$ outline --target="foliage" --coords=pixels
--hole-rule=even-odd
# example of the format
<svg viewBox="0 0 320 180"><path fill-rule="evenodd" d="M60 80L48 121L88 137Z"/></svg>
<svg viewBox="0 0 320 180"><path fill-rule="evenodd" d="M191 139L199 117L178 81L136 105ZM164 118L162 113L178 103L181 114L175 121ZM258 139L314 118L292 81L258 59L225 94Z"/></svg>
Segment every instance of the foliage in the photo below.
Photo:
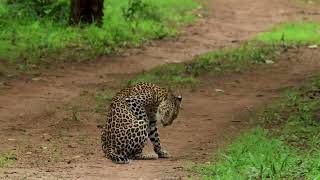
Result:
<svg viewBox="0 0 320 180"><path fill-rule="evenodd" d="M190 62L184 63L169 64L163 65L152 70L138 75L134 78L129 80L127 84L134 84L141 81L146 82L152 82L162 84L168 84L172 86L177 85L194 85L200 82L200 79L196 78L199 76L208 73L213 73L217 74L244 70L253 66L256 64L263 63L274 60L276 56L280 52L275 49L278 47L271 45L266 45L256 42L250 42L243 45L238 48L230 49L223 49L212 52L198 57L194 60Z"/></svg>
<svg viewBox="0 0 320 180"><path fill-rule="evenodd" d="M320 25L319 23L307 22L287 22L275 27L269 32L265 32L260 34L256 39L268 43L274 43L278 44L280 43L288 45L295 44L313 44L311 43L319 44L320 42Z"/></svg>
<svg viewBox="0 0 320 180"><path fill-rule="evenodd" d="M294 0L296 1L303 4L311 4L320 3L320 0Z"/></svg>
<svg viewBox="0 0 320 180"><path fill-rule="evenodd" d="M0 64L8 64L16 67L21 71L36 70L41 65L50 65L60 61L78 61L87 60L100 54L109 53L121 47L136 45L155 39L176 34L176 27L181 24L187 23L193 20L195 16L190 11L198 6L191 0L169 0L165 1L147 0L140 1L143 5L138 8L133 5L134 0L117 0L105 1L104 8L104 25L101 29L92 25L80 28L68 26L67 21L68 19L69 1L65 0L53 1L55 0L11 0L7 2L0 1ZM129 13L133 7L134 13Z"/></svg>
<svg viewBox="0 0 320 180"><path fill-rule="evenodd" d="M272 126L276 125L282 127L273 133L279 134L280 138L284 140L290 144L299 148L304 148L313 151L320 148L320 139L319 141L320 134L319 130L320 126L320 75L316 75L312 80L312 81L301 87L288 91L286 96L280 101L270 106L262 115L262 119L264 123Z"/></svg>
<svg viewBox="0 0 320 180"><path fill-rule="evenodd" d="M205 175L204 179L264 179L268 178L272 179L276 179L288 177L295 166L300 160L300 158L292 156L295 152L292 151L280 141L276 139L270 139L268 134L265 130L258 128L244 135L229 146L225 153L220 153L217 158L218 162L217 164L209 164L196 167L197 172Z"/></svg>
<svg viewBox="0 0 320 180"><path fill-rule="evenodd" d="M224 73L230 71L241 71L260 63L273 63L276 58L281 52L279 45L285 45L286 47L295 44L303 44L320 43L320 25L316 23L298 22L292 23L284 23L272 29L271 32L265 32L258 35L257 37L237 48L231 49L222 49L203 55L188 63L168 64L158 67L152 70L138 75L134 79L129 80L128 84L133 84L142 81L161 83L172 85L187 85L185 84L193 85L199 83L200 81L197 77L200 75L208 73Z"/></svg>
<svg viewBox="0 0 320 180"><path fill-rule="evenodd" d="M319 108L320 102L320 75L313 77L312 82L288 92L284 98L267 108L265 112L260 115L263 121L262 126L269 127L269 130L261 128L256 128L250 132L243 135L229 146L229 148L216 156L216 163L195 166L193 170L201 174L204 179L315 179L320 178L320 137L320 120Z"/></svg>
<svg viewBox="0 0 320 180"><path fill-rule="evenodd" d="M1 153L0 151L0 168L3 167L4 167L8 166L12 164L16 161L16 157L14 153L12 152L3 152Z"/></svg>
<svg viewBox="0 0 320 180"><path fill-rule="evenodd" d="M133 21L141 19L148 19L158 21L160 21L161 16L160 13L154 5L150 4L147 3L141 0L129 0L128 6L123 8L122 11L124 12L122 12L124 16L127 21Z"/></svg>
<svg viewBox="0 0 320 180"><path fill-rule="evenodd" d="M95 102L95 107L93 109L94 112L101 112L105 113L106 108L105 110L106 104L107 104L111 102L114 95L115 95L116 91L120 91L120 86L119 88L111 89L107 89L99 92L95 94L94 98Z"/></svg>
<svg viewBox="0 0 320 180"><path fill-rule="evenodd" d="M31 17L35 18L40 17L45 17L51 19L55 21L60 21L67 22L68 17L68 13L69 7L68 9L69 1L67 0L7 0L7 3L8 13L4 14L8 17L12 16L13 15L18 15L19 18L26 18L26 20L30 20L27 18Z"/></svg>

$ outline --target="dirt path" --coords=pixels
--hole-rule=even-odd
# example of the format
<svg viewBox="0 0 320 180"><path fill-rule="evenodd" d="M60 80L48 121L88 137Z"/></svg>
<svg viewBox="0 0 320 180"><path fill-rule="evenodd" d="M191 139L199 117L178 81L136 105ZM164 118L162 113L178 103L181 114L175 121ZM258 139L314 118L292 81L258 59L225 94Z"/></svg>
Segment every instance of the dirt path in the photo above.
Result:
<svg viewBox="0 0 320 180"><path fill-rule="evenodd" d="M79 116L80 121L73 122L59 119L66 116L67 111L63 110L40 116L37 120L41 119L46 122L32 124L25 131L11 132L11 136L5 138L14 137L18 139L14 142L5 142L12 147L16 147L20 154L17 168L0 169L0 178L52 179L155 179L178 179L185 178L186 174L183 168L189 161L202 162L209 160L208 155L226 143L226 138L235 135L250 124L250 119L255 111L279 95L282 89L297 85L310 75L319 70L320 66L320 51L303 48L291 50L279 58L279 62L271 66L264 66L250 72L214 78L208 77L204 85L194 90L181 90L184 99L183 108L179 117L171 127L160 129L163 144L173 155L173 159L152 161L135 161L128 165L116 165L105 159L100 149L99 132L96 120L102 116L95 116L90 112L84 112ZM216 88L223 89L225 93L215 92ZM47 146L48 150L40 149ZM151 151L149 146L146 151Z"/></svg>
<svg viewBox="0 0 320 180"><path fill-rule="evenodd" d="M174 126L161 130L162 142L175 157L169 160L149 161L137 161L127 166L117 166L102 157L99 141L99 130L96 126L102 119L101 115L84 109L93 105L85 94L93 93L101 86L118 80L122 76L129 76L134 73L143 71L164 63L186 61L197 55L217 48L236 45L240 42L249 38L281 21L301 16L300 11L285 1L271 0L245 0L241 1L233 0L212 0L209 16L201 20L195 25L187 28L179 38L156 42L147 47L129 50L122 55L109 57L101 57L98 62L75 66L44 73L38 81L18 80L0 88L0 142L5 142L1 145L0 150L15 150L18 154L18 163L16 168L0 169L0 177L7 178L49 179L66 178L77 179L147 179L167 177L174 178L185 174L179 171L184 161L191 160L201 160L212 150L223 144L225 134L231 135L238 129L246 124L246 119L250 114L252 108L260 107L264 102L277 95L277 89L298 83L300 79L319 67L319 60L313 57L319 57L319 53L309 50L303 50L301 61L283 61L273 67L224 78L208 79L209 84L192 92L182 91L184 98L184 109ZM74 120L70 108L74 106L81 102L78 118ZM214 91L215 88L224 89L226 93L220 94ZM298 55L291 51L290 56Z"/></svg>
<svg viewBox="0 0 320 180"><path fill-rule="evenodd" d="M280 2L275 0L271 1L263 0L256 1L252 0L239 1L235 0L213 0L208 3L211 7L208 17L199 21L196 25L186 29L187 31L177 38L165 41L156 42L150 46L142 48L130 50L118 56L106 57L101 57L97 63L91 63L84 65L76 65L73 67L66 67L57 71L44 73L39 81L31 81L29 80L13 82L9 82L9 86L2 86L0 93L0 121L3 122L25 119L25 116L32 116L41 114L44 111L78 96L83 91L114 79L113 74L130 74L146 70L158 65L170 62L179 62L192 59L194 56L222 47L230 46L236 42L248 39L258 33L271 27L275 24L292 17L296 14L296 9L292 7L284 0Z"/></svg>

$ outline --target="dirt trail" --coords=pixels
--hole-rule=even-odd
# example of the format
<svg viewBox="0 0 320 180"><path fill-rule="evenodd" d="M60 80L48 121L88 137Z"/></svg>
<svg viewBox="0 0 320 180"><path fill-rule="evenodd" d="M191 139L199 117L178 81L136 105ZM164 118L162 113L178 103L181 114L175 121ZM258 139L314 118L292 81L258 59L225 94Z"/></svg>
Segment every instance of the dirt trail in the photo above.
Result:
<svg viewBox="0 0 320 180"><path fill-rule="evenodd" d="M222 47L231 46L235 42L245 40L258 33L271 27L275 24L292 17L297 10L286 1L248 0L243 1L231 0L224 1L220 0L212 0L210 9L209 16L190 27L178 38L165 41L156 42L147 47L129 50L121 55L109 57L103 57L96 63L91 63L83 65L76 65L72 68L68 67L52 72L45 73L41 76L41 80L35 82L30 80L11 82L0 91L0 121L5 122L18 119L18 122L26 116L37 115L57 104L68 101L73 98L78 96L81 92L102 83L108 82L113 79L113 74L130 74L146 70L158 65L170 62L179 62L192 59L194 56Z"/></svg>
<svg viewBox="0 0 320 180"><path fill-rule="evenodd" d="M82 179L127 179L178 178L185 175L181 170L184 161L193 160L201 161L206 159L206 155L224 143L224 135L231 135L246 124L252 109L259 107L265 102L277 95L277 89L296 84L312 71L319 69L319 60L313 57L319 57L319 52L308 50L302 50L302 56L294 52L290 52L280 63L271 68L262 68L258 71L250 72L239 75L209 79L206 85L191 92L186 90L182 91L184 98L184 108L176 122L172 127L161 129L161 135L164 146L173 154L174 158L168 160L148 161L136 161L126 166L117 166L102 157L99 141L99 130L96 126L102 119L102 115L80 110L79 121L70 120L70 107L78 102L89 103L80 105L82 109L93 104L85 99L85 92L95 92L101 85L111 83L118 80L120 76L129 76L134 73L143 71L164 63L186 61L197 55L217 48L236 45L240 42L247 39L279 22L292 18L302 17L300 10L284 0L280 2L276 0L213 0L208 1L211 7L208 16L192 26L186 28L180 37L163 41L155 42L147 47L129 50L121 55L108 57L101 57L98 61L45 73L41 76L39 81L21 80L9 82L9 86L0 87L0 140L2 144L0 150L15 149L18 153L18 163L16 168L0 169L0 178L55 179L59 178ZM224 89L225 93L214 92L215 88Z"/></svg>
<svg viewBox="0 0 320 180"><path fill-rule="evenodd" d="M183 179L187 177L184 167L189 162L207 162L211 153L226 143L226 137L231 137L250 126L250 118L256 111L274 98L278 97L281 90L299 84L310 75L319 70L320 66L320 51L304 48L290 50L277 60L280 62L270 66L262 66L253 71L216 78L208 77L204 85L194 90L182 90L183 99L183 109L172 127L160 128L163 145L174 157L167 160L145 161L134 161L128 165L116 165L102 157L103 155L100 149L99 132L95 118L90 112L85 112L80 116L81 122L68 122L58 119L65 111L56 112L52 115L45 115L39 119L46 118L44 123L39 126L35 124L24 133L16 134L12 137L17 137L17 142L11 142L12 147L23 147L22 153L19 157L18 167L12 168L0 169L0 178L52 179L119 179L123 180L130 179ZM48 154L41 152L41 144L47 144L49 149L55 149ZM54 164L55 151L61 154L62 161ZM49 133L51 137L42 137L43 133ZM222 88L223 93L214 91ZM59 129L66 130L66 132L59 132ZM150 152L150 145L146 150ZM23 140L27 141L24 146Z"/></svg>

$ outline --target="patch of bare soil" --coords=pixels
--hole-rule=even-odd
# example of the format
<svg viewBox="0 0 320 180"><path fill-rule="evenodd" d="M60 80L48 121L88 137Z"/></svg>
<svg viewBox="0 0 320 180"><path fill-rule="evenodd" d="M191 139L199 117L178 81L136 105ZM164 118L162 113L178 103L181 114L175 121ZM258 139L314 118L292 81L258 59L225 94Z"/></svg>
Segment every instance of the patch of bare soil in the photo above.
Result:
<svg viewBox="0 0 320 180"><path fill-rule="evenodd" d="M275 24L291 18L313 18L313 15L306 15L286 1L266 0L245 0L241 1L233 0L211 0L209 14L194 25L186 28L180 37L163 41L155 42L149 46L136 49L131 49L117 56L101 57L97 62L67 67L51 72L45 72L39 79L10 81L1 85L0 94L0 151L7 150L14 150L17 154L18 162L13 168L0 168L0 178L9 179L158 179L178 179L186 176L183 166L186 161L207 161L210 153L226 143L225 135L232 136L248 125L250 117L255 110L278 95L280 89L297 84L311 73L319 69L319 59L320 51L307 49L300 49L291 50L282 57L279 63L240 74L233 74L223 77L207 77L207 84L192 90L180 90L184 97L183 108L179 117L171 127L160 129L162 144L173 155L172 159L152 161L135 161L128 165L116 165L104 158L100 148L100 129L96 126L103 121L103 113L95 111L96 104L92 100L91 96L103 86L107 87L114 87L123 78L164 63L186 61L199 54L218 48L236 45L258 33L271 27ZM215 91L215 89L223 89L224 93Z"/></svg>

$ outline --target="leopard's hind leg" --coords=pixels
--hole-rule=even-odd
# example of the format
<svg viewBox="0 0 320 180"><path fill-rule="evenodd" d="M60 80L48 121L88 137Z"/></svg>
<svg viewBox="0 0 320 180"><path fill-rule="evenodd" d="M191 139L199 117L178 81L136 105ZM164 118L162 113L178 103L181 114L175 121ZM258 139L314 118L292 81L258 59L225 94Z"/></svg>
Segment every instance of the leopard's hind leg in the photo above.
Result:
<svg viewBox="0 0 320 180"><path fill-rule="evenodd" d="M109 149L107 157L108 156L112 161L113 162L117 164L126 164L130 163L130 162L129 158L125 157L125 156L114 153L113 151Z"/></svg>

